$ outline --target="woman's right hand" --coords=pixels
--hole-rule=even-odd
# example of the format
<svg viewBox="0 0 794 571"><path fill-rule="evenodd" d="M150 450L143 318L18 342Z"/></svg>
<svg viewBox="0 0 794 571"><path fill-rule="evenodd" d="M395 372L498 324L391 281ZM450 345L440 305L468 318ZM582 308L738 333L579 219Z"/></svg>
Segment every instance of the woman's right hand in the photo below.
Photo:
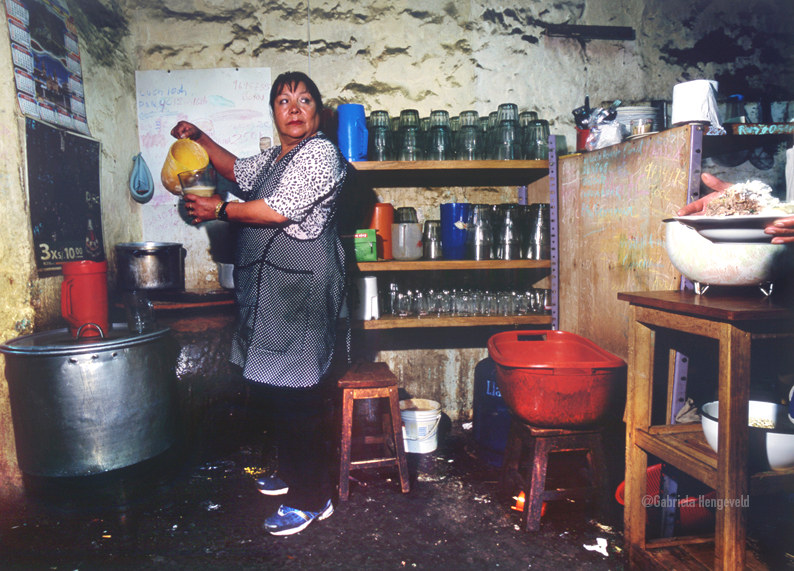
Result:
<svg viewBox="0 0 794 571"><path fill-rule="evenodd" d="M710 188L714 191L684 206L677 211L677 216L683 216L695 214L702 212L710 201L720 195L733 184L720 179L715 176L708 173L702 173L701 178L704 185Z"/></svg>
<svg viewBox="0 0 794 571"><path fill-rule="evenodd" d="M198 127L193 124L186 121L180 121L171 129L171 135L177 139L183 139L188 138L192 140L197 140L203 133Z"/></svg>

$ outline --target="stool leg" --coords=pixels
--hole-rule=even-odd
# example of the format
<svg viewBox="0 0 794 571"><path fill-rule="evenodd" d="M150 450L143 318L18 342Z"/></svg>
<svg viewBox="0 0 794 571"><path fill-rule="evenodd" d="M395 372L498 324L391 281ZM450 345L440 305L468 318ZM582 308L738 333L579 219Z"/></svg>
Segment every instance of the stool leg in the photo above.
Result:
<svg viewBox="0 0 794 571"><path fill-rule="evenodd" d="M349 478L352 449L353 396L351 390L343 390L343 395L341 429L340 460L338 490L339 501L347 501L349 493Z"/></svg>
<svg viewBox="0 0 794 571"><path fill-rule="evenodd" d="M609 508L607 489L607 467L604 449L602 435L598 433L591 436L587 457L591 474L592 484L595 489L596 504L600 513L605 513Z"/></svg>
<svg viewBox="0 0 794 571"><path fill-rule="evenodd" d="M511 482L519 475L519 466L521 458L522 444L522 440L519 433L519 428L514 420L511 420L504 454L503 463L500 473L500 479L499 486L503 494L508 494L517 493L524 490L515 490L511 489Z"/></svg>
<svg viewBox="0 0 794 571"><path fill-rule="evenodd" d="M402 493L408 493L410 490L410 482L402 432L402 422L400 414L399 405L398 391L397 387L391 387L389 390L390 413L392 425L392 433L394 445L394 450L397 461Z"/></svg>
<svg viewBox="0 0 794 571"><path fill-rule="evenodd" d="M526 499L524 508L525 528L528 531L537 531L540 526L542 507L550 446L547 438L542 438L534 437L533 450L533 456L529 491L525 490L525 495Z"/></svg>

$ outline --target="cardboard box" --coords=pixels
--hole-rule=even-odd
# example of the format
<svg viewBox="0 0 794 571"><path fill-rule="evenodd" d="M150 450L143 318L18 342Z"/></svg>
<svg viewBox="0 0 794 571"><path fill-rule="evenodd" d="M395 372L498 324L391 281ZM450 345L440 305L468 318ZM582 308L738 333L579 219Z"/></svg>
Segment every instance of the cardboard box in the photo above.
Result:
<svg viewBox="0 0 794 571"><path fill-rule="evenodd" d="M356 260L360 262L373 261L377 261L376 238L376 233L375 229L358 229L352 237Z"/></svg>

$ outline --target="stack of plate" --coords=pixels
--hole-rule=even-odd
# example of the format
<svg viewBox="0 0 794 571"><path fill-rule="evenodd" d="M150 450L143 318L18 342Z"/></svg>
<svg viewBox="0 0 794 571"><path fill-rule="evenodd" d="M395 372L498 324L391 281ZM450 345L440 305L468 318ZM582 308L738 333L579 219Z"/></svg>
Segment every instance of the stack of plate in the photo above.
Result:
<svg viewBox="0 0 794 571"><path fill-rule="evenodd" d="M651 106L622 106L617 108L617 121L621 124L621 128L624 138L632 136L631 121L637 119L650 119L653 121L652 132L658 132L660 129L659 109Z"/></svg>

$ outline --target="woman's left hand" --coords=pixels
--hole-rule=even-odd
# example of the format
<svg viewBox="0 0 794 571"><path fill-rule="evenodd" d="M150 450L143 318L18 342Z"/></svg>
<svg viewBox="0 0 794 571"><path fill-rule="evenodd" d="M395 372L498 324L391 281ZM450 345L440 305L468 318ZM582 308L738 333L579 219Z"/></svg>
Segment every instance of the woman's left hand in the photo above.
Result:
<svg viewBox="0 0 794 571"><path fill-rule="evenodd" d="M765 227L765 233L773 236L771 243L776 244L794 244L794 216L788 216L777 220L772 225Z"/></svg>
<svg viewBox="0 0 794 571"><path fill-rule="evenodd" d="M215 213L217 205L222 201L220 195L215 194L210 197L203 197L193 194L188 193L184 195L185 208L193 223L196 224L206 221L216 219Z"/></svg>

